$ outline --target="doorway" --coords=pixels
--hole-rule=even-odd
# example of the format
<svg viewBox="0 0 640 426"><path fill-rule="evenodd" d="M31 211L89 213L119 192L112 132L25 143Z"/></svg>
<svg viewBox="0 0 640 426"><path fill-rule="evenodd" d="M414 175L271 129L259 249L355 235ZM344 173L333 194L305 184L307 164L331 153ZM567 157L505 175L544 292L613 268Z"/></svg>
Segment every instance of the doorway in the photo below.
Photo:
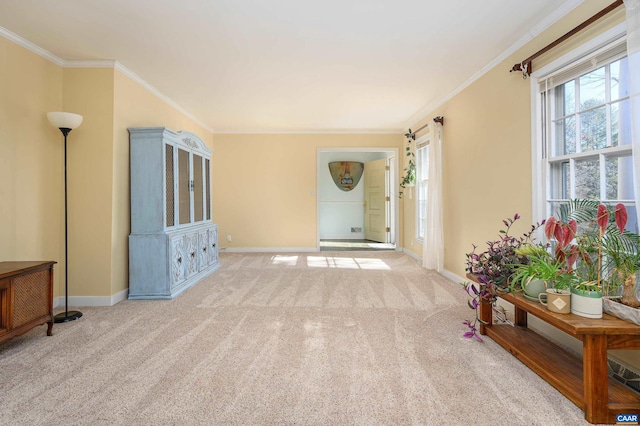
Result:
<svg viewBox="0 0 640 426"><path fill-rule="evenodd" d="M398 152L397 148L318 148L317 153L317 247L319 251L334 250L392 250L396 249L398 230L398 212L399 206L397 192L392 189L397 187L397 166ZM377 241L367 240L365 234L365 198L364 181L366 177L366 172L358 184L349 191L341 190L334 181L331 176L328 164L337 161L344 162L348 161L359 162L364 164L381 159L386 165L384 184L383 204L386 214L384 227L387 231L383 238L376 237Z"/></svg>
<svg viewBox="0 0 640 426"><path fill-rule="evenodd" d="M365 251L388 250L395 250L396 246L395 243L382 243L370 240L360 240L350 239L338 240L325 239L320 241L320 251Z"/></svg>

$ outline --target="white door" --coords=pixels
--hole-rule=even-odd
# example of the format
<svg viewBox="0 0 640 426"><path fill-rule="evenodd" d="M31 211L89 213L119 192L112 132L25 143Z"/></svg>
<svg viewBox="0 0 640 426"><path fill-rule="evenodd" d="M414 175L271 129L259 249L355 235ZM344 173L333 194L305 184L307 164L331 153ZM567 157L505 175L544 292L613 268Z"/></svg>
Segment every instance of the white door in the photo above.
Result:
<svg viewBox="0 0 640 426"><path fill-rule="evenodd" d="M385 243L387 242L387 215L386 200L387 196L386 191L386 159L375 160L364 164L364 206L365 218L364 222L365 232L365 239Z"/></svg>

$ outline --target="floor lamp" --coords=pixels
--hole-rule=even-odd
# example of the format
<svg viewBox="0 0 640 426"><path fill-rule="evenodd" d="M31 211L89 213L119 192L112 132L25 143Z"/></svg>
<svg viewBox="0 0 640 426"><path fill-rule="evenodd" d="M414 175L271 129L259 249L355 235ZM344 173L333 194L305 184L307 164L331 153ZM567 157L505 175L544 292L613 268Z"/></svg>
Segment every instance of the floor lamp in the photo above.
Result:
<svg viewBox="0 0 640 426"><path fill-rule="evenodd" d="M66 112L48 112L47 117L52 126L59 128L64 136L64 192L65 214L65 304L65 311L54 316L54 323L61 323L71 321L81 317L82 313L78 311L69 311L68 306L68 218L67 187L67 136L73 129L78 127L82 123L83 117L77 114Z"/></svg>

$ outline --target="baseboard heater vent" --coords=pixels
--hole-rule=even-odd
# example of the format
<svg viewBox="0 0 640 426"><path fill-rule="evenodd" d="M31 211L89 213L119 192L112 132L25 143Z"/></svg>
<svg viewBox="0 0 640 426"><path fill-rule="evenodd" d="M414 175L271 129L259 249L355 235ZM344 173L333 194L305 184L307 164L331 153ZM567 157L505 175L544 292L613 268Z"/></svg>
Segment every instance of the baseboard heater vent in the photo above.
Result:
<svg viewBox="0 0 640 426"><path fill-rule="evenodd" d="M640 374L634 370L630 367L617 360L613 359L609 356L608 362L608 366L609 376L613 378L621 383L625 385L640 395Z"/></svg>

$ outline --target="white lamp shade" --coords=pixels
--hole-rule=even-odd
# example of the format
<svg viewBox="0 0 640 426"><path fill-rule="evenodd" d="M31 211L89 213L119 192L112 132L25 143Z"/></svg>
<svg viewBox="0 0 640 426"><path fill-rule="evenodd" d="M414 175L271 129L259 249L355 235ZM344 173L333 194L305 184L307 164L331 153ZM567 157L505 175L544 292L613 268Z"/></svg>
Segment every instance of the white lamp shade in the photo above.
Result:
<svg viewBox="0 0 640 426"><path fill-rule="evenodd" d="M74 129L81 125L83 118L81 115L73 113L67 112L48 112L47 117L52 126L59 128L63 128Z"/></svg>

